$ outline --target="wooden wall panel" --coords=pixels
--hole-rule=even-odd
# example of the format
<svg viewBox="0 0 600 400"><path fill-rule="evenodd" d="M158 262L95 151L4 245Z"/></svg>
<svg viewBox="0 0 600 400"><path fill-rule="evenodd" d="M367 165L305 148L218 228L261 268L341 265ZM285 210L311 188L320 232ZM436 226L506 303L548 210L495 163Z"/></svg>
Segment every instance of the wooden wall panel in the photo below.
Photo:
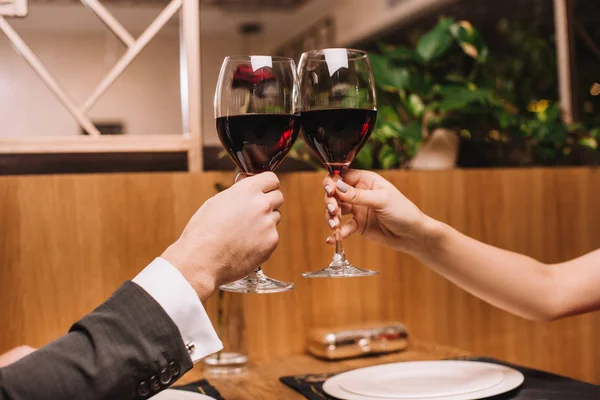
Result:
<svg viewBox="0 0 600 400"><path fill-rule="evenodd" d="M264 267L268 275L297 283L294 292L270 295L233 295L229 300L245 325L244 344L253 359L304 352L305 334L310 326L333 326L337 324L388 319L405 321L412 336L600 383L600 312L552 323L531 323L489 306L454 286L409 257L358 237L347 240L346 251L355 264L381 271L380 277L342 280L305 280L299 275L306 270L316 270L329 262L333 249L323 242L329 231L323 219L321 173L281 174L285 198L280 246ZM40 346L64 333L72 322L90 311L125 280L131 278L178 236L188 219L204 200L215 193L214 183L230 183L234 175L225 173L203 174L151 174L9 177L0 179L0 351L22 343ZM384 175L429 214L478 239L549 262L563 261L600 247L600 213L595 205L600 197L600 172L593 169L521 169L429 172L389 171ZM215 296L206 303L211 315L215 315Z"/></svg>

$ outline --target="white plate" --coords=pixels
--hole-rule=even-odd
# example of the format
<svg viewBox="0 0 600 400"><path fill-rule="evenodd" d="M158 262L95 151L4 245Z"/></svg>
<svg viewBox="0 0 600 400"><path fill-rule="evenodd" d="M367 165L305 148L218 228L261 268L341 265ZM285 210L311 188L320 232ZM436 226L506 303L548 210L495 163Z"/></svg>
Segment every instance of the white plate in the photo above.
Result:
<svg viewBox="0 0 600 400"><path fill-rule="evenodd" d="M209 396L202 394L179 390L168 389L163 391L152 397L152 400L216 400Z"/></svg>
<svg viewBox="0 0 600 400"><path fill-rule="evenodd" d="M480 362L466 361L449 361L440 361L405 362L382 365L360 369L340 374L329 379L323 384L323 390L330 395L345 400L380 400L385 399L408 400L474 400L493 396L507 392L514 389L522 384L524 377L519 371L500 365Z"/></svg>

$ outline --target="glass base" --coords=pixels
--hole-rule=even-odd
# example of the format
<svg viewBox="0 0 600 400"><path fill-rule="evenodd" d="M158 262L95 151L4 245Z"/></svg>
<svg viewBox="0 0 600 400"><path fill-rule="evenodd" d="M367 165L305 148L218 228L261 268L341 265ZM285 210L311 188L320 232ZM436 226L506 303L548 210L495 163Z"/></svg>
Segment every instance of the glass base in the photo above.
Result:
<svg viewBox="0 0 600 400"><path fill-rule="evenodd" d="M207 373L217 375L224 375L239 374L245 372L248 361L248 357L244 354L232 352L222 352L206 357L203 361Z"/></svg>
<svg viewBox="0 0 600 400"><path fill-rule="evenodd" d="M220 286L220 290L237 293L256 293L261 294L285 292L294 288L294 284L280 281L268 277L259 269L246 277L226 285Z"/></svg>
<svg viewBox="0 0 600 400"><path fill-rule="evenodd" d="M308 278L336 278L357 277L374 276L380 273L377 271L362 269L352 265L347 261L343 255L338 255L336 254L330 265L325 268L315 272L307 272L302 274L303 277Z"/></svg>

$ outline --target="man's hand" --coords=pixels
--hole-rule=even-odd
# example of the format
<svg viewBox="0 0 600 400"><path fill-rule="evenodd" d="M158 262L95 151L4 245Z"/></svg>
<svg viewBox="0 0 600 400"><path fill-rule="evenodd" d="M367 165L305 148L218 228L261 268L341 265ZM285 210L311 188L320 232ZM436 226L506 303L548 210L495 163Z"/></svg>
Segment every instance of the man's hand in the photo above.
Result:
<svg viewBox="0 0 600 400"><path fill-rule="evenodd" d="M241 180L228 189L207 200L191 219L180 238L161 255L179 270L194 288L201 300L205 299L220 285L234 281L247 275L269 258L279 242L279 237L276 227L280 223L281 215L278 210L283 205L283 195L279 189L280 184L276 175L270 171Z"/></svg>
<svg viewBox="0 0 600 400"><path fill-rule="evenodd" d="M1 355L0 356L0 368L5 367L15 362L36 351L37 350L33 348L28 346L19 346Z"/></svg>

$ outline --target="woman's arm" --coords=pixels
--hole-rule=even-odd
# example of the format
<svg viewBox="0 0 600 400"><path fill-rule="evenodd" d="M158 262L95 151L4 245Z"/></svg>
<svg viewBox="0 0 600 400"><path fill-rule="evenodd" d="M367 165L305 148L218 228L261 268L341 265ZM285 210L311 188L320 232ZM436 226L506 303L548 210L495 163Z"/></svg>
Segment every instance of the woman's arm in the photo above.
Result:
<svg viewBox="0 0 600 400"><path fill-rule="evenodd" d="M525 318L535 320L553 320L574 313L569 306L568 295L575 288L564 276L574 272L572 266L547 265L521 254L515 253L482 243L465 235L438 221L431 221L426 236L426 246L420 251L414 253L417 258L448 279L469 292L493 305ZM571 261L565 264L576 263Z"/></svg>
<svg viewBox="0 0 600 400"><path fill-rule="evenodd" d="M328 192L325 199L334 227L339 223L339 209L353 216L342 228L344 238L357 231L372 239L412 255L457 285L491 304L528 319L539 320L549 320L600 309L600 251L596 251L576 259L559 264L547 265L529 257L485 244L462 234L449 226L426 216L391 184L375 173L363 171L349 171L342 182L335 183L328 177L324 183Z"/></svg>
<svg viewBox="0 0 600 400"><path fill-rule="evenodd" d="M528 319L539 320L552 320L594 310L600 308L600 251L595 251L576 259L559 264L548 265L526 256L487 245L462 234L450 227L437 221L429 220L426 224L426 236L424 250L414 253L420 260L445 277L459 286L493 305Z"/></svg>

